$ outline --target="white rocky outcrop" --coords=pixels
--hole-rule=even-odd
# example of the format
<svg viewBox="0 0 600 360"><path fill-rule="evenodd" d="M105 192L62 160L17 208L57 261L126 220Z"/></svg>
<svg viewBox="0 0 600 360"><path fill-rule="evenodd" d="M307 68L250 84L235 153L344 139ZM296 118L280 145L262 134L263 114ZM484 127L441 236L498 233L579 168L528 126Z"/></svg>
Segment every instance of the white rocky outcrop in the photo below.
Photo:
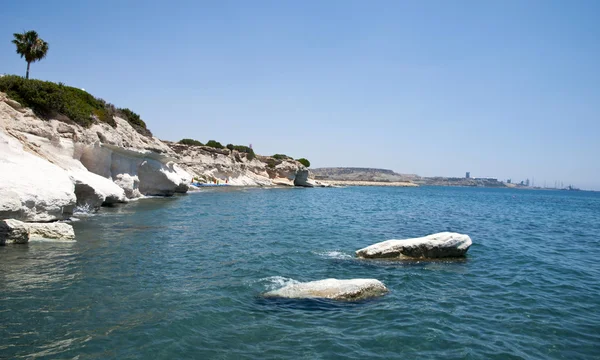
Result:
<svg viewBox="0 0 600 360"><path fill-rule="evenodd" d="M442 232L423 237L400 240L389 240L371 245L365 248L356 251L357 256L363 258L401 258L405 257L412 258L436 258L459 257L464 256L472 244L472 240L468 235L450 232Z"/></svg>
<svg viewBox="0 0 600 360"><path fill-rule="evenodd" d="M389 291L383 283L375 279L350 279L346 280L332 279L326 279L322 280L291 284L276 290L270 291L264 294L265 297L296 298L320 298L336 300L344 300L348 301L359 300L380 296L385 294Z"/></svg>
<svg viewBox="0 0 600 360"><path fill-rule="evenodd" d="M174 143L167 143L177 153L179 165L199 180L209 182L216 181L234 186L271 186L275 185L312 187L316 185L308 179L309 174L308 169L298 162L292 159L277 159L265 156L256 156L250 161L247 154L235 150L223 149L217 149L206 146L193 146Z"/></svg>
<svg viewBox="0 0 600 360"><path fill-rule="evenodd" d="M58 222L48 223L27 223L12 219L0 220L0 245L11 244L21 244L26 243L31 240L49 240L70 241L74 241L75 237L73 228L70 224Z"/></svg>
<svg viewBox="0 0 600 360"><path fill-rule="evenodd" d="M89 208L97 208L102 205L121 202L145 195L171 195L178 192L186 192L192 176L176 165L175 153L166 145L156 138L138 133L126 120L115 118L116 128L104 123L96 123L88 128L55 120L41 120L30 110L0 93L0 218L13 218L28 221L51 221L71 216L75 204Z"/></svg>
<svg viewBox="0 0 600 360"><path fill-rule="evenodd" d="M72 215L76 202L73 182L65 170L31 153L24 150L23 146L17 139L4 133L0 130L0 218L12 218L27 221L38 221L42 222L68 218Z"/></svg>

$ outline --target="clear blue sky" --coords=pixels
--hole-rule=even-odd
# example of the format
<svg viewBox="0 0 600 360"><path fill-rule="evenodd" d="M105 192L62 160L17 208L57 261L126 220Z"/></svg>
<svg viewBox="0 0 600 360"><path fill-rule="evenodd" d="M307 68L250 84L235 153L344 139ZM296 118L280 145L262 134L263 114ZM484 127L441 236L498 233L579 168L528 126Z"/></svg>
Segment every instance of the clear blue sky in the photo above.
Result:
<svg viewBox="0 0 600 360"><path fill-rule="evenodd" d="M474 176L519 180L535 177L536 186L560 180L585 188L600 188L600 1L274 1L61 1L7 1L0 12L0 73L24 74L26 66L10 42L13 32L35 29L50 45L48 58L32 65L32 77L80 87L119 106L128 107L141 114L156 136L169 140L189 138L252 145L261 154L282 153L311 160L313 167L334 166L380 167L427 176L463 176L466 170Z"/></svg>

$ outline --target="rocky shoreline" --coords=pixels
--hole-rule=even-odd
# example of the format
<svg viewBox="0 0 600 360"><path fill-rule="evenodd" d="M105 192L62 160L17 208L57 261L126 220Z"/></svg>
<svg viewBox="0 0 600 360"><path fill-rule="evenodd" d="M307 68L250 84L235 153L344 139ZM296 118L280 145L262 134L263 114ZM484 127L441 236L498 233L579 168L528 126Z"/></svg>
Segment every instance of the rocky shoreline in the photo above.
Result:
<svg viewBox="0 0 600 360"><path fill-rule="evenodd" d="M24 243L40 234L52 239L73 240L72 226L63 222L61 226L47 225L70 219L77 208L94 211L102 207L146 196L168 196L189 191L192 180L209 183L217 181L234 186L290 186L313 187L322 185L310 179L308 169L297 161L290 159L279 160L271 157L257 156L251 159L236 150L218 149L205 146L191 146L162 141L147 132L140 132L124 119L114 116L114 126L98 121L85 128L59 115L49 119L42 119L30 110L0 91L0 243Z"/></svg>

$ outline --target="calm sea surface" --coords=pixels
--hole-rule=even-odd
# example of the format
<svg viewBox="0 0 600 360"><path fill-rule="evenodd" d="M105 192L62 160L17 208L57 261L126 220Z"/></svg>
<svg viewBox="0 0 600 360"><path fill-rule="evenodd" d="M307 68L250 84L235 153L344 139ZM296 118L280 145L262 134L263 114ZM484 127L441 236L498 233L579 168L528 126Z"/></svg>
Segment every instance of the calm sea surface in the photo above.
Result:
<svg viewBox="0 0 600 360"><path fill-rule="evenodd" d="M416 188L355 188L331 189L218 189L166 199L146 199L103 211L74 223L77 243L34 242L24 246L0 247L0 358L121 359L330 359L341 358L388 359L600 359L600 193L428 187ZM356 260L352 251L386 239L421 236L441 231L454 231L469 234L474 242L465 260L405 263ZM376 300L351 303L311 300L264 300L260 293L297 281L331 278L375 278L384 282L392 292Z"/></svg>

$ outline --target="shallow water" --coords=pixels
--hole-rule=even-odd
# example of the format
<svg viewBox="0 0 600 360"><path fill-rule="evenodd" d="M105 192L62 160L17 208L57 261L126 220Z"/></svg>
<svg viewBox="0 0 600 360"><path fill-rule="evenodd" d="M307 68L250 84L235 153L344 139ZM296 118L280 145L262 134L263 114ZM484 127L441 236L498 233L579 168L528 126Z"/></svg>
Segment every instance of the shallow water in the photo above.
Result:
<svg viewBox="0 0 600 360"><path fill-rule="evenodd" d="M282 358L299 359L365 358L522 359L591 359L600 356L600 267L597 260L600 229L600 197L599 193L427 187L417 188L353 188L329 189L209 189L185 196L140 201L102 211L75 223L77 243L39 243L0 247L0 358L157 359L192 358L207 359ZM440 231L455 231L470 234L474 243L463 261L407 262L355 260L353 250L387 239L421 236ZM362 302L340 303L317 300L277 300L261 298L261 293L297 281L331 278L375 278L384 282L392 292L381 298Z"/></svg>

